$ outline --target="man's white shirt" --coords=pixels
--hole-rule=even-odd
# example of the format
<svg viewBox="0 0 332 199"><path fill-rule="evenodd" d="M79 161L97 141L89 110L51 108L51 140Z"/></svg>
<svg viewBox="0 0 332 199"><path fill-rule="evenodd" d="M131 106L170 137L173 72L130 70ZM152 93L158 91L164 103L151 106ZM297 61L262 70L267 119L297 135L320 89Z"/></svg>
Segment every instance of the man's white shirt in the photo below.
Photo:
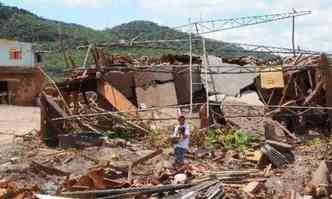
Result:
<svg viewBox="0 0 332 199"><path fill-rule="evenodd" d="M185 148L183 149L188 149L189 147L189 142L190 130L189 125L185 123L184 125L178 125L175 129L173 133L173 137L179 137L179 130L180 128L184 128L185 129L184 133L186 136L186 138L185 138L175 145L176 147Z"/></svg>

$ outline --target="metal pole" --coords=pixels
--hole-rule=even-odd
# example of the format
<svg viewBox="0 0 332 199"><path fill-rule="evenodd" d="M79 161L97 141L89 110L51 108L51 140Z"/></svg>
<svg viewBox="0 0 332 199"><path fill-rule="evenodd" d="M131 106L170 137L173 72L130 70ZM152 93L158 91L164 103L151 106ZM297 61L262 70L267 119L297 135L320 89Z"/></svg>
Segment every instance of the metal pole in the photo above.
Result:
<svg viewBox="0 0 332 199"><path fill-rule="evenodd" d="M203 53L204 65L205 73L204 71L205 75L205 82L206 98L207 114L207 118L209 122L209 94L208 77L208 62L206 50L206 44L205 39L206 38L202 37L203 47ZM209 129L209 125L207 128L207 132Z"/></svg>
<svg viewBox="0 0 332 199"><path fill-rule="evenodd" d="M292 41L293 55L295 56L296 55L295 50L295 16L293 16L292 19ZM294 11L293 9L293 13L296 13L295 9Z"/></svg>
<svg viewBox="0 0 332 199"><path fill-rule="evenodd" d="M192 68L192 26L189 34L189 49L190 53L189 70L190 86L190 116L192 115L193 109L193 85ZM189 21L190 23L190 18Z"/></svg>

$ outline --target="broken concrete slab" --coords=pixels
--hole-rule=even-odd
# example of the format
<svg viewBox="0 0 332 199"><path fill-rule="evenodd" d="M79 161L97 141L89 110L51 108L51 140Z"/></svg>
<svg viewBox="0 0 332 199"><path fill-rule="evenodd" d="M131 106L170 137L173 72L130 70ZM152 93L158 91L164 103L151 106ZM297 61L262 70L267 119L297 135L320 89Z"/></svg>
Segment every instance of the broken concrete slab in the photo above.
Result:
<svg viewBox="0 0 332 199"><path fill-rule="evenodd" d="M135 98L134 73L135 72L125 72L115 71L111 71L104 74L104 78L112 85L128 98Z"/></svg>
<svg viewBox="0 0 332 199"><path fill-rule="evenodd" d="M174 78L173 77L172 73L154 72L135 72L134 77L135 86L138 87L145 87L155 83L163 83L173 81Z"/></svg>
<svg viewBox="0 0 332 199"><path fill-rule="evenodd" d="M258 76L254 73L244 73L242 74L231 74L233 75L225 74L213 74L209 75L211 80L209 80L208 79L209 91L218 93L219 94L225 94L231 96L235 96L240 93L240 90L248 86L249 85L254 83L254 79ZM211 67L209 68L209 72L213 72L220 73L225 72L231 70L235 67L239 67L238 65L222 63L222 67L214 68L216 67ZM205 82L205 74L202 72L201 76L202 82ZM212 66L214 65L209 64ZM244 69L242 70L245 70L245 66Z"/></svg>
<svg viewBox="0 0 332 199"><path fill-rule="evenodd" d="M153 107L159 107L173 105L177 105L178 101L177 102L177 97L175 89L175 86L173 82L168 82L170 83L159 84L150 86L146 88L138 87L136 87L136 92L138 105L141 107L148 107L146 108Z"/></svg>

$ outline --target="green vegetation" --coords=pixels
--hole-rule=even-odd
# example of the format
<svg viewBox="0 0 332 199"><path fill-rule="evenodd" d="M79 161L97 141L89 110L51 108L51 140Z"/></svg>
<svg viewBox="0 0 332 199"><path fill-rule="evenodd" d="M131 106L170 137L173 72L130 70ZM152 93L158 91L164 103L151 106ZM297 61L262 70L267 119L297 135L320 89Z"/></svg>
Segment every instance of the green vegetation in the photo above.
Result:
<svg viewBox="0 0 332 199"><path fill-rule="evenodd" d="M208 146L211 148L220 148L222 147L228 149L239 149L243 151L248 147L249 147L251 143L257 140L257 138L252 134L247 133L240 130L232 129L230 129L226 131L223 129L216 129L218 130L209 131L207 141Z"/></svg>
<svg viewBox="0 0 332 199"><path fill-rule="evenodd" d="M316 137L311 139L307 141L306 140L306 145L311 146L319 145L324 144L332 144L332 135L331 135L327 137Z"/></svg>
<svg viewBox="0 0 332 199"><path fill-rule="evenodd" d="M311 146L318 145L322 144L322 140L319 138L317 137L312 139L308 141L307 140L307 145Z"/></svg>
<svg viewBox="0 0 332 199"><path fill-rule="evenodd" d="M106 41L110 39L110 35L103 31L98 31L90 28L75 24L59 22L59 21L45 19L38 16L28 11L14 7L5 6L0 4L0 24L1 26L0 37L5 38L28 42L46 42L57 41L59 37L59 31L61 30L63 37L68 45L76 45L81 43L96 42Z"/></svg>

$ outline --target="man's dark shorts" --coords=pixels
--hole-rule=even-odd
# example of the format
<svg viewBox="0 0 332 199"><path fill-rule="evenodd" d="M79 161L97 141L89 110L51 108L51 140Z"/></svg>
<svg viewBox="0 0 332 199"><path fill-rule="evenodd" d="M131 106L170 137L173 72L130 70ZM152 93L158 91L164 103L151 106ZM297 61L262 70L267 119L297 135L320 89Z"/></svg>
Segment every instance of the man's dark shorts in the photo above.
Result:
<svg viewBox="0 0 332 199"><path fill-rule="evenodd" d="M187 150L183 148L179 147L175 147L175 153L174 151L175 155L175 162L176 164L180 164L180 165L184 164L185 152L186 154Z"/></svg>

